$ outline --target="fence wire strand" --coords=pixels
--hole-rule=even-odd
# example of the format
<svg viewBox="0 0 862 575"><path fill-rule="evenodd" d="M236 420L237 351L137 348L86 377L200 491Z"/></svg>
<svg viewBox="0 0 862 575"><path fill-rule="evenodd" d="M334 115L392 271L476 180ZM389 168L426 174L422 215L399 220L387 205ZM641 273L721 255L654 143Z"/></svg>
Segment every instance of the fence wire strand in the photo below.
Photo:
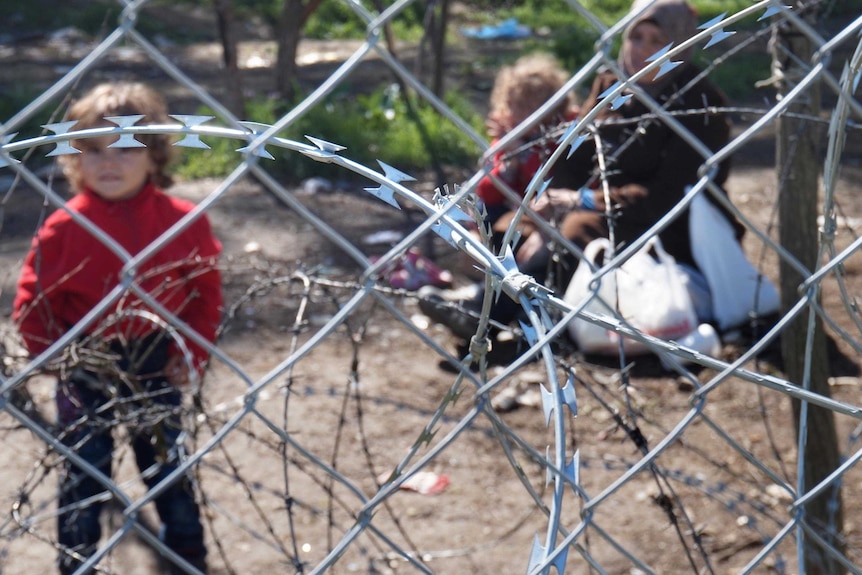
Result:
<svg viewBox="0 0 862 575"><path fill-rule="evenodd" d="M588 114L543 135L541 145L555 148L532 181L499 253L470 227L481 218L473 196L494 155L526 135L572 90L584 90L599 67L618 68L610 50L631 19L607 27L577 1L567 2L596 29L595 55L542 108L492 146L403 64L381 33L418 0L402 0L376 11L354 0L343 1L367 27L368 36L316 89L270 126L241 119L136 25L149 0L122 1L118 25L54 83L0 126L0 176L10 176L0 206L0 232L17 196L33 194L42 204L40 220L52 209L66 209L54 177L30 168L37 149L47 158L74 152L73 139L169 133L181 148L207 148L206 141L229 140L238 145L235 170L196 196L197 208L139 254L130 254L95 223L69 210L76 223L124 262L124 281L79 323L37 357L28 358L8 314L0 324L0 438L6 457L0 479L0 574L52 569L58 552L78 556L83 572L132 573L169 569L201 573L169 549L154 526L149 503L190 473L203 514L212 572L375 573L519 573L802 572L807 546L814 542L849 572L862 573L862 539L855 524L839 535L839 549L801 511L814 496L841 488L845 505L859 498L860 474L858 379L835 378L834 397L823 396L787 379L762 357L797 317L821 318L843 348L862 352L857 255L862 208L841 182L855 166L846 148L858 138L862 109L857 94L862 61L861 18L826 37L787 6L764 0L703 25L692 38L666 51L627 81L616 83ZM743 224L757 243L758 265L783 261L803 277L795 305L748 347L713 357L637 331L622 315L571 304L519 269L511 252L520 219L535 217L527 203L545 191L552 166L596 134L589 131L595 117L633 92L650 110L639 122L663 122L702 157L698 180L686 197L644 235L594 269L594 281L606 277L685 211L699 194L710 194ZM375 167L356 162L341 145L309 133L305 142L278 136L347 82L370 57L378 58L398 80L484 151L475 173L445 186L418 181L381 158ZM826 129L818 268L808 269L775 240L774 191L762 190L762 214L723 197L714 177L721 161L744 152L819 85L836 101L827 118L802 118ZM311 238L334 256L309 262L256 249L235 250L220 265L229 297L216 344L211 344L146 291L137 267L204 215L214 216L216 232L232 211L258 209L257 198L270 198L270 231L292 245ZM761 108L731 107L721 112L757 118L715 153L688 131L681 120L704 110L668 111L635 84L694 46L708 62L704 75L747 53L779 24L805 36L816 46L811 62L796 61L766 82L793 81L784 97ZM128 117L112 118L113 127L82 130L56 119L74 91L122 47L132 47L215 116L176 111L173 124L138 126ZM155 312L130 312L161 327L192 362L189 344L205 348L212 357L205 381L191 387L178 407L166 408L93 344L91 323L129 296ZM387 285L387 276L408 250L424 245L468 259L485 281L485 299L467 359L451 353L441 335L416 318L416 290ZM267 168L272 154L298 154L372 182L350 196L368 198L367 214L379 227L418 216L420 221L379 255L320 210L323 200L286 187ZM110 518L97 551L85 557L57 542L57 481L69 461L103 490L76 508L107 502ZM135 391L112 390L103 414L63 428L55 408L55 378L96 366ZM644 344L672 370L639 375L648 361L622 353L618 362L595 364L565 345L566 325L576 317ZM800 447L812 431L805 416L809 406L828 409L838 418L843 465L806 492L800 475L806 461ZM176 416L185 421L177 470L162 478L157 465L137 479L130 445L139 426L155 429ZM528 320L520 328L529 348L503 368L487 365L489 311L496 296L520 303ZM113 472L97 469L61 440L85 423L90 430L117 428ZM51 119L40 136L19 138L16 130L47 110ZM547 222L538 225L562 249L583 258L581 250ZM450 369L415 382L418 366L439 360ZM730 47L724 43L741 24L757 18L756 28ZM3 291L10 289L22 262L16 261L3 276ZM798 429L789 415L791 400L804 405ZM517 405L534 407L510 412L499 407L506 393Z"/></svg>

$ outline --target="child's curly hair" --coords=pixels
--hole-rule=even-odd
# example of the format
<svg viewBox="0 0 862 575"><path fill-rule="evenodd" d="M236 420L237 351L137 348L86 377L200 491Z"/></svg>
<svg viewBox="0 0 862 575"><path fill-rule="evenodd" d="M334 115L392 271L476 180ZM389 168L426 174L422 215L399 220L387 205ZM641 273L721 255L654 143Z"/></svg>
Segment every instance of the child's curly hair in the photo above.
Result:
<svg viewBox="0 0 862 575"><path fill-rule="evenodd" d="M73 129L81 130L115 125L103 118L112 116L145 115L136 125L169 124L166 103L160 94L145 84L134 82L110 82L97 85L71 106L67 114L66 120L78 120ZM173 183L173 178L165 171L172 158L171 136L167 134L143 134L134 136L145 145L155 168L151 178L152 184L165 189ZM81 192L83 185L78 154L61 155L58 159L74 193ZM80 148L86 148L88 139L73 140L73 145Z"/></svg>
<svg viewBox="0 0 862 575"><path fill-rule="evenodd" d="M490 109L488 117L495 122L502 124L506 123L507 119L516 118L524 119L540 107L564 85L569 76L554 57L545 53L535 53L520 57L514 64L501 68L496 77L489 101ZM556 118L558 122L565 117L575 104L573 97L570 93L555 110L548 113L547 119Z"/></svg>

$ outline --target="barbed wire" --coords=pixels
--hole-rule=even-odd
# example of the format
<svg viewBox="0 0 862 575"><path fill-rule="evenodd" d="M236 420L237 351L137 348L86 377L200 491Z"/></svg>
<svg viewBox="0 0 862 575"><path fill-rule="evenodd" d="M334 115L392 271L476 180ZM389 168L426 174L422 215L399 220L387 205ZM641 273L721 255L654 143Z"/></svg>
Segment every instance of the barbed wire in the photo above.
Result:
<svg viewBox="0 0 862 575"><path fill-rule="evenodd" d="M809 271L786 253L752 215L728 201L724 206L752 232L769 255L790 262L805 273L804 285L836 287L839 303L821 304L802 295L795 308L745 350L727 350L717 358L638 331L619 313L600 314L567 301L520 270L511 252L520 235L512 225L499 252L494 250L473 195L488 165L460 183L438 188L430 198L408 187L413 178L382 160L377 170L353 161L340 145L310 135L305 143L276 136L317 104L371 52L492 157L497 148L512 154L537 146L550 150L515 219L530 217L555 241L555 248L582 258L581 250L529 208L529 200L542 194L552 165L588 137L600 111L618 106L630 91L641 99L635 76L614 86L588 114L515 147L545 113L602 66L615 66L609 47L628 21L602 30L595 57L549 102L493 147L410 73L380 41L378 24L394 22L410 0L399 2L379 13L346 2L369 27L369 37L318 89L271 126L241 121L136 29L136 17L148 1L123 2L118 26L63 77L1 126L0 167L15 177L0 206L1 223L13 194L38 194L47 209L67 209L51 175L46 182L27 165L37 149L51 147L50 156L74 153L73 140L117 136L120 147L145 134L171 134L179 147L208 147L201 138L238 141L236 169L198 202L194 211L141 254L129 254L93 222L70 210L72 219L132 269L206 213L216 213L232 188L246 177L350 263L341 266L245 254L220 264L228 296L216 343L210 343L162 307L137 274L109 296L114 302L135 296L157 313L125 310L168 334L192 365L189 345L203 346L211 358L206 382L188 389L178 406L161 402L166 391L141 388L134 371L118 367L115 353L96 344L124 315L105 316L95 333L80 323L37 357L28 357L9 319L1 324L0 437L7 455L0 494L0 571L23 572L49 567L58 551L84 562L77 572L129 573L135 543L152 551L149 561L197 573L168 547L144 512L145 506L189 475L203 514L212 569L233 573L261 571L415 573L588 572L752 572L765 567L779 573L800 572L802 538L787 535L799 526L816 541L818 526L799 519L799 508L823 485L802 493L789 462L805 457L777 426L790 424L787 399L829 409L842 420L848 454L828 485L844 489L844 503L852 502L856 484L860 409L852 392L823 397L788 380L759 358L795 315L813 309L853 351L862 349L851 332L859 327L853 274L847 271L859 239L837 249L837 213L858 214L854 200L836 193L846 138L859 130L859 46L838 80L820 64L862 26L857 20L828 39L801 25L791 9L765 0L704 25L696 36L656 57L640 75L658 69L692 46L720 44L730 27L751 16L794 27L814 40L819 50L813 63L802 63L797 94L822 81L839 102L828 119L797 115L783 102L762 109L740 106L669 111L657 106L630 122L662 122L687 140L693 139L678 120L703 113L749 115L757 121L721 151L709 151L697 140L706 174L684 201L646 233L653 236L681 214L696 195L715 191L710 168L757 136L779 117L792 117L828 128L829 150L824 164L822 267ZM114 127L81 130L52 118L41 136L16 140L13 131L70 90L122 42L135 44L176 83L216 113L216 117L175 114L176 124L137 126L129 117L113 118ZM342 221L331 221L268 173L266 162L273 149L327 163L373 182L362 192L392 210L413 209L425 218L376 258L347 236ZM441 334L416 317L417 291L387 285L387 275L408 249L428 239L459 256L466 256L485 283L485 297L467 359L448 352ZM54 528L61 512L53 483L72 463L100 485L101 493L72 507L78 512L96 503L115 502L109 532L93 555L60 545ZM132 472L131 444L139 428L155 429L178 417L185 428L175 472L145 485ZM654 355L627 357L600 366L565 342L566 328L576 317L645 344ZM527 319L513 331L527 342L524 351L501 368L488 365L488 327L506 328L489 316L494 298L514 299ZM58 387L84 371L109 398L98 411L64 425L57 415ZM117 428L114 473L97 470L75 451L90 435L64 445L80 425L94 433ZM860 573L858 535L851 529L840 535L841 549L819 541L849 571ZM534 410L496 410L493 399L508 390L535 391ZM613 272L648 240L646 236L592 271L596 280ZM766 24L747 40L712 58L707 74L768 33ZM457 367L455 375L435 369L430 357ZM154 448L168 458L165 436L156 434ZM141 470L145 481L157 478L157 467ZM412 381L427 363L427 381ZM754 412L749 419L723 410ZM794 434L808 434L804 421ZM269 350L263 339L279 341Z"/></svg>

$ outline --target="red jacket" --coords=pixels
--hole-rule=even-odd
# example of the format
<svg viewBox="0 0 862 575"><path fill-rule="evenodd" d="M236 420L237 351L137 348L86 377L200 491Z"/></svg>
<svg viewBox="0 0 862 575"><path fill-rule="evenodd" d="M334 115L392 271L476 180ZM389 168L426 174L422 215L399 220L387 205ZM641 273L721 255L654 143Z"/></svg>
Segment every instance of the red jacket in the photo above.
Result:
<svg viewBox="0 0 862 575"><path fill-rule="evenodd" d="M507 149L498 150L492 159L493 166L489 173L477 185L476 192L486 207L508 207L511 203L492 179L492 175L503 181L511 187L513 191L523 196L531 181L542 165L550 156L556 147L555 140L536 142L517 153L508 164L504 159L507 155L512 156L512 150L524 146L524 141L514 143ZM561 121L572 121L577 118L578 109L568 111L563 117ZM497 137L490 143L493 147L501 138ZM533 138L528 135L523 140L528 141Z"/></svg>
<svg viewBox="0 0 862 575"><path fill-rule="evenodd" d="M546 158L546 154L537 146L533 146L517 154L517 164L513 167L507 166L504 157L512 153L509 149L500 149L494 156L492 169L477 185L476 193L487 207L508 206L510 203L492 179L492 175L505 182L516 192L523 196L531 180ZM500 138L493 139L492 145L496 144Z"/></svg>
<svg viewBox="0 0 862 575"><path fill-rule="evenodd" d="M74 220L65 210L59 209L48 217L34 239L19 278L13 317L31 355L40 353L78 322L121 282L122 259ZM221 278L215 265L222 246L212 234L208 219L203 214L176 237L131 271L134 281L160 304L176 315L209 341L214 341L222 310ZM114 202L106 201L88 189L76 195L66 203L67 208L83 215L134 256L142 251L172 225L193 209L194 204L168 195L150 184L131 199ZM86 329L86 333L95 333L104 338L119 335L134 339L148 335L159 329L157 325L134 314L112 315L122 311L154 311L129 290ZM199 370L208 353L187 340Z"/></svg>

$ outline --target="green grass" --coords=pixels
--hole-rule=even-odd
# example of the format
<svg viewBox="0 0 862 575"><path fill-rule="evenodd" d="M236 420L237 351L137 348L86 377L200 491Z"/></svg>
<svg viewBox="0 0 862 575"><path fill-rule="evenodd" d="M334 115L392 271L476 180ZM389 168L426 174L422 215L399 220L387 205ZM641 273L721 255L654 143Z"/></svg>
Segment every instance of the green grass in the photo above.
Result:
<svg viewBox="0 0 862 575"><path fill-rule="evenodd" d="M48 8L41 2L16 2L0 21L0 32L13 35L53 31L64 28L76 28L93 37L101 37L113 31L118 25L123 7L114 0L69 0L65 2L55 2ZM178 0L156 0L147 4L139 15L135 26L137 30L146 36L151 37L158 35L178 43L189 43L197 41L209 41L217 38L217 31L194 21L191 17L182 22L176 13L168 12L167 8L174 8ZM200 2L186 0L186 4L200 4Z"/></svg>
<svg viewBox="0 0 862 575"><path fill-rule="evenodd" d="M406 97L389 87L382 87L369 94L352 95L348 85L278 135L302 143L308 135L346 146L342 155L364 165L375 167L377 158L405 172L425 170L436 164L447 166L472 166L480 152L472 142L428 105L412 96ZM551 31L545 38L526 41L522 47L524 52L536 49L550 50L558 56L566 68L575 70L592 56L596 34L591 25L572 10L564 0L533 0L484 13L493 15L496 21L513 16L535 29L543 28ZM711 76L728 94L733 102L755 92L754 84L769 75L769 57L762 54L746 54L745 58L733 57L712 71ZM229 173L241 160L235 149L241 146L239 142L222 140L212 143L212 151L186 150L178 172L183 177L221 176ZM315 176L342 179L350 176L342 169L316 162L298 153L270 147L270 151L278 157L274 163L263 163L269 170L288 180L296 181ZM306 32L309 36L342 37L364 35L364 30L354 13L340 2L325 2ZM258 99L248 103L246 118L271 125L290 108L273 99ZM610 25L628 10L629 0L588 1L584 4ZM449 94L446 101L480 133L484 132L483 120L465 99ZM714 17L719 6L728 11L740 9L747 0L732 0L720 2L698 1L702 21ZM398 16L399 26L415 26L422 14L415 7ZM702 53L700 65L709 66L711 55Z"/></svg>
<svg viewBox="0 0 862 575"><path fill-rule="evenodd" d="M307 144L306 135L332 142L346 147L341 155L364 165L376 168L378 159L403 171L425 170L436 162L445 166L468 166L473 164L480 153L478 147L463 135L458 127L443 118L429 105L401 93L390 86L366 95L335 94L277 135ZM227 175L242 159L235 150L243 145L235 140L207 141L212 146L211 150L185 150L176 171L180 176L188 179ZM340 180L351 177L344 169L316 162L299 153L270 146L268 150L276 157L275 162L263 164L273 173L284 179L295 182L316 175ZM280 108L275 99L253 100L247 107L247 116L252 121L271 124L288 110ZM483 131L483 118L476 114L465 101L454 95L447 95L446 102L459 116L466 118L477 131ZM201 109L202 114L211 113Z"/></svg>
<svg viewBox="0 0 862 575"><path fill-rule="evenodd" d="M306 133L347 146L342 154L366 165L375 166L378 158L405 171L427 168L435 163L446 165L472 165L480 151L452 124L444 120L428 105L381 88L370 94L350 98L346 91L331 96L324 105L317 107L279 136L304 142ZM465 2L466 10L457 12L450 25L450 34L455 38L459 26L499 22L511 16L544 35L519 44L520 52L542 49L555 53L568 70L576 70L592 56L598 32L564 0L474 0ZM18 2L0 25L0 34L53 30L71 25L97 37L115 27L121 8L114 0L69 0L48 10L33 2ZM214 38L216 33L190 18L182 27L170 18L171 10L197 5L202 12L212 8L200 0L153 0L140 16L136 27L146 36L161 35L179 42ZM729 59L710 74L734 101L743 99L755 92L754 83L769 76L769 55L751 53ZM326 0L308 23L304 35L316 38L360 38L367 34L362 20L341 0ZM241 159L235 150L242 142L221 139L212 143L212 151L185 150L177 171L185 178L228 174ZM282 175L296 180L316 175L333 175L333 168L291 152L282 152L272 168ZM399 39L417 40L423 33L424 3L414 3L398 14L392 25ZM608 26L623 16L630 6L630 0L582 0L583 5ZM277 100L260 99L249 102L246 119L270 124L290 109ZM693 0L702 22L724 13L732 13L751 4L748 0ZM277 18L280 0L248 0L236 6L239 17L254 14L271 23ZM24 105L30 96L11 87L0 88L0 118L9 118ZM482 134L482 119L464 99L449 95L447 101ZM34 118L20 132L35 135L44 118ZM721 54L721 50L699 54L702 66L711 64L707 59ZM501 55L490 56L486 67L497 68ZM754 16L739 26L756 25ZM862 0L848 0L848 4L862 5ZM471 64L480 66L482 56Z"/></svg>
<svg viewBox="0 0 862 575"><path fill-rule="evenodd" d="M33 100L39 96L39 92L34 89L19 85L10 84L5 86L0 86L0 122L6 122L23 109ZM50 117L50 110L43 109L21 126L16 129L20 137L33 137L41 133L41 125L47 123Z"/></svg>
<svg viewBox="0 0 862 575"><path fill-rule="evenodd" d="M767 79L771 76L771 58L769 54L746 52L743 57L737 57L730 59L710 72L710 77L726 94L732 102L743 102L754 98L757 92L756 83Z"/></svg>
<svg viewBox="0 0 862 575"><path fill-rule="evenodd" d="M7 122L16 114L23 109L40 94L36 91L21 85L10 84L0 87L0 122ZM45 131L41 126L51 121L51 108L43 108L14 129L15 136L14 140L18 141L42 135ZM32 148L29 152L31 165L42 165L50 162L53 158L45 158L43 154L34 153ZM13 154L18 159L23 159L25 152Z"/></svg>
<svg viewBox="0 0 862 575"><path fill-rule="evenodd" d="M563 0L527 0L523 2L511 2L498 9L492 9L492 3L476 1L472 3L480 12L482 23L494 23L513 17L532 29L543 32L542 37L524 41L525 51L536 49L545 49L555 54L567 69L577 70L593 56L595 43L599 36L598 30ZM604 25L609 26L625 16L631 5L631 0L581 0L582 5L596 16ZM706 22L724 13L731 14L750 6L749 0L695 0L691 3L697 8L699 21ZM736 93L752 76L761 74L761 67L749 72L742 66L729 65L724 71L717 73L715 78L725 78L731 82L730 91ZM766 25L757 21L757 14L736 24L736 30ZM617 38L613 51L617 51L620 43ZM741 79L738 72L744 72Z"/></svg>

